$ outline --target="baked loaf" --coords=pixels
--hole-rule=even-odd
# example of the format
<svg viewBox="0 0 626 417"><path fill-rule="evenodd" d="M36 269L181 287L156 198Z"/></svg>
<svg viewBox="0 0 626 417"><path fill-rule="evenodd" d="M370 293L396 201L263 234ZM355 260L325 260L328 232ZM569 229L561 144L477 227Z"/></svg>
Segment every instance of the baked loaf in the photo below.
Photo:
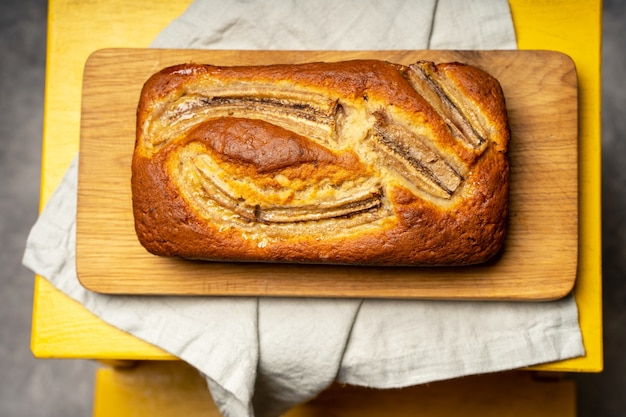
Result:
<svg viewBox="0 0 626 417"><path fill-rule="evenodd" d="M377 265L465 265L481 263L495 255L503 245L507 223L509 172L507 150L510 135L503 93L498 81L481 69L458 63L435 64L423 61L407 66L373 60L330 63L228 67L194 64L172 66L153 75L144 85L138 106L136 140L132 164L132 194L136 233L142 245L152 254L202 260Z"/></svg>

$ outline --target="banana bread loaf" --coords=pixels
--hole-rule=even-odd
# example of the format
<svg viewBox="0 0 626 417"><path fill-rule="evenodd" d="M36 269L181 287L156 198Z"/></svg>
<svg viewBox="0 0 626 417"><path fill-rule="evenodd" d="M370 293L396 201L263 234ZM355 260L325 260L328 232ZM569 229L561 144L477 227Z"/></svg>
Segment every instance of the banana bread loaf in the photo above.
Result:
<svg viewBox="0 0 626 417"><path fill-rule="evenodd" d="M436 63L421 61L407 66L373 60L339 62L229 67L185 63L159 71L145 83L139 99L131 181L135 227L139 242L154 255L218 261L321 263L365 265L467 265L485 262L502 249L506 234L509 186L509 163L507 153L510 135L503 92L497 80L479 68L459 63Z"/></svg>

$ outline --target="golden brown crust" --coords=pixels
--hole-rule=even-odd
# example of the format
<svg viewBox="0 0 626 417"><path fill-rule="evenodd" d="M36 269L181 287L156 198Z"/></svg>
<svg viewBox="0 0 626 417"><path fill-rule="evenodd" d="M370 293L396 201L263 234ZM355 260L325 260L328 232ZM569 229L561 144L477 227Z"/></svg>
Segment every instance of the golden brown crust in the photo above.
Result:
<svg viewBox="0 0 626 417"><path fill-rule="evenodd" d="M501 249L506 234L509 179L508 150L509 132L504 98L498 81L478 68L458 63L438 64L419 62L408 67L379 61L363 61L246 67L221 67L193 64L170 67L152 76L144 86L137 112L137 135L132 165L133 206L137 236L145 249L157 255L209 260L390 265L468 265L487 261Z"/></svg>

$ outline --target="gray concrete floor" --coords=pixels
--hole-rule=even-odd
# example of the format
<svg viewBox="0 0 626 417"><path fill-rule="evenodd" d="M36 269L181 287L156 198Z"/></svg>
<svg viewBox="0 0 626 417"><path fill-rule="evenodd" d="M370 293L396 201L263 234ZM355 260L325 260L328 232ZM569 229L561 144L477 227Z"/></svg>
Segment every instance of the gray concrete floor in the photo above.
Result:
<svg viewBox="0 0 626 417"><path fill-rule="evenodd" d="M82 360L40 360L33 358L29 348L32 307L33 274L20 264L27 234L37 215L39 194L46 34L46 2L41 0L1 0L0 6L0 176L2 183L0 190L0 389L0 416L91 416L94 371L98 364ZM626 159L626 29L626 3L619 0L606 0L604 4L603 85L603 235L605 370L602 374L572 375L578 386L579 417L620 417L626 414L626 358L624 352L626 344L626 226L623 215L626 211L626 170L622 165Z"/></svg>

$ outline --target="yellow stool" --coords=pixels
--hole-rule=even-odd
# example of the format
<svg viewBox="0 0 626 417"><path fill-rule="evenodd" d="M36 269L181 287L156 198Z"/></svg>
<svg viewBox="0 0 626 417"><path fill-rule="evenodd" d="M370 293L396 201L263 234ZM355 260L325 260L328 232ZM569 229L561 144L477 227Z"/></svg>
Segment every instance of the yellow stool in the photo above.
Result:
<svg viewBox="0 0 626 417"><path fill-rule="evenodd" d="M380 390L335 384L308 403L296 407L288 412L284 417L378 417L382 416L407 417L455 417L459 416L504 417L574 417L576 413L575 383L551 372L547 376L525 370L468 377L400 389ZM94 417L156 417L214 417L221 416L212 399L204 380L197 371L184 363L173 361L151 362L137 362L134 367L120 368L105 367L97 370Z"/></svg>

